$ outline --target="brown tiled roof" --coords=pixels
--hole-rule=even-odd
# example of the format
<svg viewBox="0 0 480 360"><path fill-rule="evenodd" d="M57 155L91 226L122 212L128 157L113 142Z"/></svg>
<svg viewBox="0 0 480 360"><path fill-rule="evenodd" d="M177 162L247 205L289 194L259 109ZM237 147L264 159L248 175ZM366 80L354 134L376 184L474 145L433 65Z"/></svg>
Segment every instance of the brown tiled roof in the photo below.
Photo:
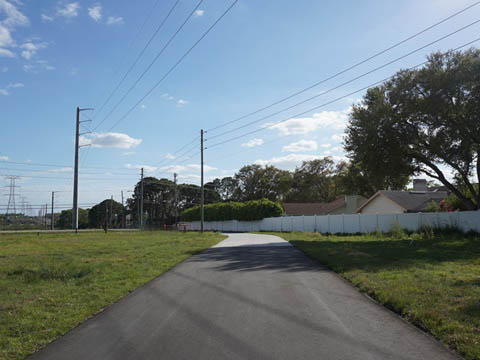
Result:
<svg viewBox="0 0 480 360"><path fill-rule="evenodd" d="M336 209L345 205L345 198L341 197L329 203L283 203L283 205L286 215L319 215L326 214Z"/></svg>

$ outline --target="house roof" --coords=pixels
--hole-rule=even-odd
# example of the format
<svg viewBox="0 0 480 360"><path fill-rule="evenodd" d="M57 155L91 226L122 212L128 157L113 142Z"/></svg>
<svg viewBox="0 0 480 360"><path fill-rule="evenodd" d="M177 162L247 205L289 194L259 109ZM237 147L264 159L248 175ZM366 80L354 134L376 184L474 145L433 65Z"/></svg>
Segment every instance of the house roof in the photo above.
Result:
<svg viewBox="0 0 480 360"><path fill-rule="evenodd" d="M289 215L319 215L326 214L345 205L345 201L344 197L341 197L329 203L283 203L284 211Z"/></svg>
<svg viewBox="0 0 480 360"><path fill-rule="evenodd" d="M418 212L424 210L427 205L432 201L439 202L444 199L448 196L448 192L444 191L399 191L381 190L376 193L361 206L357 211L358 213L362 209L374 199L379 196L383 195L403 208L408 212Z"/></svg>

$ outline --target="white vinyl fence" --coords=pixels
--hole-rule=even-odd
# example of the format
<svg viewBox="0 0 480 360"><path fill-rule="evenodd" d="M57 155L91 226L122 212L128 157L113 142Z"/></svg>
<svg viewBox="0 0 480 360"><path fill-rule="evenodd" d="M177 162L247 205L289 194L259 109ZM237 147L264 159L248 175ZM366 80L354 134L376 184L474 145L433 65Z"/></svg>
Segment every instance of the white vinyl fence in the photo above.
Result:
<svg viewBox="0 0 480 360"><path fill-rule="evenodd" d="M460 212L416 213L394 214L355 214L312 216L292 216L268 218L258 221L216 221L203 223L205 230L212 230L228 232L256 232L260 231L293 232L348 233L352 234L359 233L370 233L378 231L385 232L390 232L393 227L399 227L407 231L417 231L424 227L432 228L455 227L464 232L473 231L480 232L480 211ZM200 230L200 221L187 223L187 230Z"/></svg>

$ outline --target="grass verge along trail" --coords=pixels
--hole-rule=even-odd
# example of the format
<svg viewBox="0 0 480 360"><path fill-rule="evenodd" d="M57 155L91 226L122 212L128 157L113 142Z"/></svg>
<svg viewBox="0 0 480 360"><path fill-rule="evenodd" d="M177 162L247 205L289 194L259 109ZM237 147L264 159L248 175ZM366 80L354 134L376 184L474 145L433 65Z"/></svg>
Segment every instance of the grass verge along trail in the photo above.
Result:
<svg viewBox="0 0 480 360"><path fill-rule="evenodd" d="M386 306L400 314L407 320L428 331L445 344L467 359L480 359L480 236L451 233L423 234L365 235L339 236L308 233L273 233L289 241L311 257L333 270Z"/></svg>
<svg viewBox="0 0 480 360"><path fill-rule="evenodd" d="M21 359L49 343L92 315L125 296L131 291L153 279L184 259L217 243L226 237L221 235L206 233L144 232L112 232L106 233L93 232L73 234L0 234L0 358Z"/></svg>

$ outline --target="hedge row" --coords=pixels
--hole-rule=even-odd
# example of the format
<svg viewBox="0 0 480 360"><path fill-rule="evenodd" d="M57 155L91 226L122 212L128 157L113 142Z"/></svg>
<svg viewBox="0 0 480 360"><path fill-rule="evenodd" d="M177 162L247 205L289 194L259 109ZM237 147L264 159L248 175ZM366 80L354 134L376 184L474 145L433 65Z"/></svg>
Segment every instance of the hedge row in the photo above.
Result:
<svg viewBox="0 0 480 360"><path fill-rule="evenodd" d="M244 202L233 202L209 204L204 206L204 220L207 221L243 220L245 221L260 220L264 218L283 216L283 208L278 203L265 199L261 200L255 200ZM195 206L184 211L184 221L200 221L200 206Z"/></svg>

